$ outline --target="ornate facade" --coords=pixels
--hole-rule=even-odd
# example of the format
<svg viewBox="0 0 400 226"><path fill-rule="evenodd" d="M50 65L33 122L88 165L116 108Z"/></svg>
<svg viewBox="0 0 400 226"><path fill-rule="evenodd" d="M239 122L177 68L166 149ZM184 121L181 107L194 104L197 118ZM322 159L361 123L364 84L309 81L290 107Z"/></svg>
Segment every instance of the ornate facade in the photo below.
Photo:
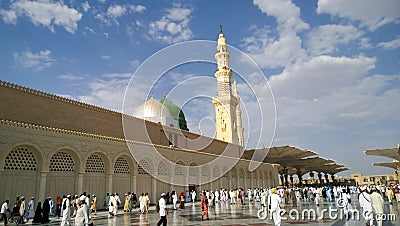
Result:
<svg viewBox="0 0 400 226"><path fill-rule="evenodd" d="M181 129L176 125L170 126L171 122L152 122L51 94L0 81L0 200L13 200L16 196L35 197L40 201L49 196L54 197L66 194L79 194L85 191L91 194L96 194L101 205L107 192L134 193L148 192L154 202L160 193L174 190L178 192L193 189L199 191L205 189L267 187L278 186L278 170L276 165L263 163L254 171L249 171L250 158L243 157L243 129L241 125L239 98L235 81L235 96L231 91L231 71L228 64L229 54L222 32L219 36L216 58L218 63L218 69L215 75L218 81L218 96L213 99L217 115L217 140ZM154 158L149 152L155 148L162 158ZM208 164L219 158L227 160L219 164ZM129 124L128 129L123 126L123 121ZM186 128L186 122L179 122ZM129 137L124 136L128 130Z"/></svg>
<svg viewBox="0 0 400 226"><path fill-rule="evenodd" d="M53 197L65 194L79 194L84 191L97 195L99 203L102 203L107 192L118 192L122 194L129 191L137 193L149 192L153 201L159 193L173 190L180 191L188 190L190 186L198 191L202 189L264 187L278 185L277 167L271 164L264 163L256 170L251 172L247 169L250 161L242 158L234 165L215 165L211 167L205 164L220 156L221 150L228 149L238 154L229 158L240 158L243 149L238 145L233 145L189 132L132 117L128 117L134 123L135 139L126 141L123 135L121 120L123 116L119 113L39 91L0 81L0 107L1 111L0 128L0 177L2 182L0 186L0 200L13 199L18 195L28 197L33 196L41 200L49 196ZM144 150L155 147L164 156L173 163L143 155L135 160L127 145L127 141L134 150ZM186 187L163 182L160 178L174 176L179 184L186 184ZM210 144L201 150L193 144L187 143L186 138ZM152 142L147 142L143 134L147 131ZM174 147L169 146L169 137L173 137ZM192 166L189 171L183 171L181 166Z"/></svg>

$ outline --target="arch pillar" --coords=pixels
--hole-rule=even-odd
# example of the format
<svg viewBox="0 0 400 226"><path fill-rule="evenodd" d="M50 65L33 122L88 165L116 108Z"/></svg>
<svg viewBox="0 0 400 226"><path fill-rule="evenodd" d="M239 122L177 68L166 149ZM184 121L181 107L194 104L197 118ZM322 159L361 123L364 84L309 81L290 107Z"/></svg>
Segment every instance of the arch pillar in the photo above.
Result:
<svg viewBox="0 0 400 226"><path fill-rule="evenodd" d="M246 177L246 173L244 173L243 178L243 186L244 186L243 188L246 192L247 187L248 189L246 180L247 179Z"/></svg>
<svg viewBox="0 0 400 226"><path fill-rule="evenodd" d="M131 184L133 192L137 193L135 194L139 193L137 191L137 175L132 175L131 178Z"/></svg>
<svg viewBox="0 0 400 226"><path fill-rule="evenodd" d="M107 173L106 182L106 190L112 193L114 193L113 188L113 173L109 173L108 175Z"/></svg>
<svg viewBox="0 0 400 226"><path fill-rule="evenodd" d="M46 187L48 171L41 171L40 173L39 180L40 182L38 188L38 194L37 194L39 198L38 200L44 200L45 198Z"/></svg>
<svg viewBox="0 0 400 226"><path fill-rule="evenodd" d="M229 172L228 176L228 180L229 188L232 189L232 176L231 175L232 171L230 172Z"/></svg>
<svg viewBox="0 0 400 226"><path fill-rule="evenodd" d="M157 201L158 201L157 198L158 197L156 193L157 193L157 180L156 178L152 176L151 181L151 192L152 194L150 195L151 199L151 202L154 203Z"/></svg>
<svg viewBox="0 0 400 226"><path fill-rule="evenodd" d="M77 174L77 178L76 191L82 192L83 190L84 174L83 172L80 172Z"/></svg>

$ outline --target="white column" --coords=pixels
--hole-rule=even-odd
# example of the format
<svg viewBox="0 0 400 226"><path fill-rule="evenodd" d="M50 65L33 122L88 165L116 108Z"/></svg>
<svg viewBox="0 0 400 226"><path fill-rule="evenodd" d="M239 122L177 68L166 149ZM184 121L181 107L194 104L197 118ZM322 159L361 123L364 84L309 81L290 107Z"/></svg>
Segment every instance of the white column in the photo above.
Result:
<svg viewBox="0 0 400 226"><path fill-rule="evenodd" d="M152 180L151 187L152 185L151 192L153 194L150 194L151 200L151 202L154 204L157 200L158 202L157 197L159 197L159 194L157 194L157 179L153 177L152 176Z"/></svg>
<svg viewBox="0 0 400 226"><path fill-rule="evenodd" d="M117 191L113 191L113 174L108 174L106 180L106 191L109 192L114 193Z"/></svg>
<svg viewBox="0 0 400 226"><path fill-rule="evenodd" d="M132 175L131 178L131 187L132 191L131 192L133 191L134 192L137 194L138 194L137 187L137 177L136 175Z"/></svg>
<svg viewBox="0 0 400 226"><path fill-rule="evenodd" d="M84 190L83 189L84 173L83 172L79 172L77 176L77 182L76 189L75 193L80 193Z"/></svg>
<svg viewBox="0 0 400 226"><path fill-rule="evenodd" d="M38 193L39 193L38 195L39 199L37 200L44 200L45 198L46 192L45 194L46 190L47 176L48 172L44 171L40 172L40 181Z"/></svg>

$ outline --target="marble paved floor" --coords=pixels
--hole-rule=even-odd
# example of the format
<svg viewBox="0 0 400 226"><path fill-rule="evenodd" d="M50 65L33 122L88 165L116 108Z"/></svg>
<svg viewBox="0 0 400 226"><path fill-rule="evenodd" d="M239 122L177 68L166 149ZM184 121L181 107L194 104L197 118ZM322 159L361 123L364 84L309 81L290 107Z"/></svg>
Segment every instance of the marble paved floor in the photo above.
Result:
<svg viewBox="0 0 400 226"><path fill-rule="evenodd" d="M248 225L252 226L273 225L272 221L267 215L266 219L259 219L264 217L263 212L258 213L260 207L259 203L233 204L225 203L221 202L210 208L210 220L202 220L201 215L201 208L199 202L195 203L187 203L184 210L173 210L169 205L168 225L216 225L231 226ZM287 213L282 216L288 218L283 220L281 225L333 225L338 226L347 225L351 226L366 225L361 213L360 220L355 219L346 220L339 214L343 211L338 208L334 202L328 202L324 201L318 208L314 203L306 202L299 202L297 207L293 207L290 203L283 206ZM136 208L133 213L124 213L121 209L116 217L109 218L107 212L103 211L99 211L96 215L92 215L92 219L95 225L110 225L114 226L125 225L156 225L159 219L159 215L155 211L152 206L148 214L139 214ZM391 221L383 221L383 225L400 225L400 219L397 219L400 214L399 210L400 202L390 205L385 201L385 213L388 217L392 217ZM60 225L60 220L55 218L51 218L51 222L46 225ZM311 212L311 217L305 212L305 219L301 219L301 213L304 209ZM290 219L289 214L291 210L291 216L296 216L295 212L299 212L299 219ZM331 208L331 215L335 216L335 209L339 210L336 213L337 217L330 218L327 211ZM359 209L356 196L351 199L354 200L353 206ZM323 211L325 211L324 215L319 214ZM312 213L315 210L315 214Z"/></svg>

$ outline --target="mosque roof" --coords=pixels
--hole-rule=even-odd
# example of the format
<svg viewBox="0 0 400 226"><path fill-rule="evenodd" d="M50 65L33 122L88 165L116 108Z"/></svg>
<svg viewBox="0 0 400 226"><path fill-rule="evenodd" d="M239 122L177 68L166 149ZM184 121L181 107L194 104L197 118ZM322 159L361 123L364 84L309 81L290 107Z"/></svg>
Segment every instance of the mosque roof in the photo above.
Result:
<svg viewBox="0 0 400 226"><path fill-rule="evenodd" d="M185 117L184 113L183 112L180 108L170 101L165 98L167 97L165 97L159 102L163 105L168 109L174 119L178 121L179 124L179 128L182 130L189 131Z"/></svg>

